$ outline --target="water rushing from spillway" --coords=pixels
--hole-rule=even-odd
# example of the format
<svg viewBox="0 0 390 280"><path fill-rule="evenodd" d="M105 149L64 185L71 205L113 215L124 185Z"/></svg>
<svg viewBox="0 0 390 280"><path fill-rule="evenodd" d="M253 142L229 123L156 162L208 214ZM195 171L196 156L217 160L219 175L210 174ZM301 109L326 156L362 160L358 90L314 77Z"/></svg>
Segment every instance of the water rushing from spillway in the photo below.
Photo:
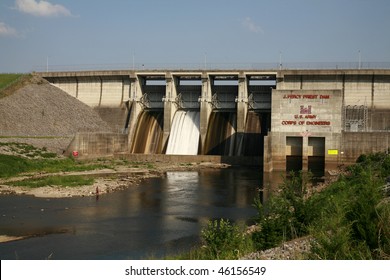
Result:
<svg viewBox="0 0 390 280"><path fill-rule="evenodd" d="M135 133L134 141L132 146L131 153L156 154L162 154L163 123L163 112L159 111L143 111L139 117Z"/></svg>
<svg viewBox="0 0 390 280"><path fill-rule="evenodd" d="M198 155L199 140L200 132L199 133L200 121L200 113L197 111L177 111L175 114L172 125L167 147L166 154L183 155Z"/></svg>
<svg viewBox="0 0 390 280"><path fill-rule="evenodd" d="M234 112L212 112L210 116L207 134L205 144L204 150L205 154L211 155L215 155L232 156L236 155L236 128L237 114Z"/></svg>

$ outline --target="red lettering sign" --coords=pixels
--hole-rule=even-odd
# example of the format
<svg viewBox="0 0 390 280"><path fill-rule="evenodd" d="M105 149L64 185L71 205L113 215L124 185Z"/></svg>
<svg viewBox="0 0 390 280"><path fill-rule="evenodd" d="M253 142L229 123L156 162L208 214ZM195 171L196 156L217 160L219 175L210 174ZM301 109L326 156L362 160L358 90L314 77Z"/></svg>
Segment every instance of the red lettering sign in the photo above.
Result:
<svg viewBox="0 0 390 280"><path fill-rule="evenodd" d="M318 95L303 95L303 98L306 99L317 99Z"/></svg>
<svg viewBox="0 0 390 280"><path fill-rule="evenodd" d="M330 121L307 121L306 124L309 125L326 125L324 126L330 125Z"/></svg>
<svg viewBox="0 0 390 280"><path fill-rule="evenodd" d="M295 121L282 121L282 125L296 125L297 122Z"/></svg>
<svg viewBox="0 0 390 280"><path fill-rule="evenodd" d="M311 105L310 105L307 107L303 106L302 104L300 107L300 114L311 114Z"/></svg>

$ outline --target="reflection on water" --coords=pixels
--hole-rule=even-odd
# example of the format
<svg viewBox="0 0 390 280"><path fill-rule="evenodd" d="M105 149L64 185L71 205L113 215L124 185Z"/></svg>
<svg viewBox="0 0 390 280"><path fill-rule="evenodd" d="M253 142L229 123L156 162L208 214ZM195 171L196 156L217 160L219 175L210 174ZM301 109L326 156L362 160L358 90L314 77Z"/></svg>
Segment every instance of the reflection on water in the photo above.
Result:
<svg viewBox="0 0 390 280"><path fill-rule="evenodd" d="M0 244L0 259L44 259L50 256L54 259L137 259L158 257L183 250L187 250L198 242L200 230L209 219L226 218L238 222L248 221L256 212L252 205L254 197L259 194L256 189L262 184L262 172L254 169L226 169L222 170L208 170L196 172L168 172L164 178L152 178L144 181L138 186L132 186L125 190L103 195L97 200L93 197L53 199L44 199L27 196L0 196L0 235L10 235L14 236L31 235L35 237L19 241Z"/></svg>

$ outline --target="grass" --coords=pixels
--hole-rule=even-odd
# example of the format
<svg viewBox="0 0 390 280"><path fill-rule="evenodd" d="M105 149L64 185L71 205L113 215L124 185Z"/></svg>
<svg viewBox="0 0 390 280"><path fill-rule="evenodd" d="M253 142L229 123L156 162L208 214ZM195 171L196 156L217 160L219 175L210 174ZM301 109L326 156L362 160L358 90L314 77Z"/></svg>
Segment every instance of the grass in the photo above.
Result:
<svg viewBox="0 0 390 280"><path fill-rule="evenodd" d="M201 232L202 246L195 247L188 252L173 256L168 256L167 259L192 260L208 260L213 259L224 260L237 259L255 250L254 249L253 243L250 235L244 233L242 229L239 226L232 223L229 220L221 219L219 220L209 221L206 227Z"/></svg>
<svg viewBox="0 0 390 280"><path fill-rule="evenodd" d="M2 98L8 96L12 94L27 84L28 84L32 77L32 75L30 74L0 74L0 98Z"/></svg>
<svg viewBox="0 0 390 280"><path fill-rule="evenodd" d="M18 79L22 77L23 75L24 74L19 74L15 73L13 74L0 74L0 90L1 90L14 83L18 81Z"/></svg>
<svg viewBox="0 0 390 280"><path fill-rule="evenodd" d="M60 158L54 153L48 152L45 147L41 149L28 144L11 142L11 143L0 143L0 147L12 152L17 155L0 154L0 178L8 178L17 176L23 173L42 172L50 173L61 172L82 171L86 171L98 169L108 168L112 165L109 165L105 162L83 162L77 161L72 158Z"/></svg>
<svg viewBox="0 0 390 280"><path fill-rule="evenodd" d="M13 177L19 175L23 173L40 172L54 173L57 172L84 171L106 168L108 167L106 165L98 164L92 164L77 162L70 158L66 158L54 159L50 158L38 159L32 159L19 157L17 156L0 154L0 178L8 178Z"/></svg>
<svg viewBox="0 0 390 280"><path fill-rule="evenodd" d="M6 150L13 153L13 155L4 154L0 154L0 178L8 178L17 176L24 173L43 172L49 173L62 172L85 171L108 168L113 168L118 165L125 165L137 168L142 167L142 168L155 169L156 167L150 163L145 163L121 161L116 160L100 159L91 162L83 161L78 161L71 157L67 158L60 158L54 153L49 152L46 148L40 149L28 144L12 142L10 143L0 143L0 148L2 147Z"/></svg>
<svg viewBox="0 0 390 280"><path fill-rule="evenodd" d="M30 179L21 181L13 182L8 183L8 185L17 186L23 186L31 188L37 188L47 186L75 187L78 186L91 185L95 182L93 178L88 178L84 176L74 176L70 175L72 176L51 176L40 178Z"/></svg>
<svg viewBox="0 0 390 280"><path fill-rule="evenodd" d="M317 208L317 212L313 214L313 221L309 226L310 232L316 240L309 258L316 259L390 259L390 200L382 190L386 180L390 175L390 156L382 153L371 155L360 157L356 164L348 168L349 175L342 177L319 195L313 198L310 207L313 209Z"/></svg>
<svg viewBox="0 0 390 280"><path fill-rule="evenodd" d="M41 149L35 147L31 145L23 143L12 142L8 143L1 143L0 141L0 147L8 147L9 150L17 154L24 155L25 157L34 158L38 157L43 158L56 158L58 154L54 153L48 152L46 147L45 149L45 147Z"/></svg>

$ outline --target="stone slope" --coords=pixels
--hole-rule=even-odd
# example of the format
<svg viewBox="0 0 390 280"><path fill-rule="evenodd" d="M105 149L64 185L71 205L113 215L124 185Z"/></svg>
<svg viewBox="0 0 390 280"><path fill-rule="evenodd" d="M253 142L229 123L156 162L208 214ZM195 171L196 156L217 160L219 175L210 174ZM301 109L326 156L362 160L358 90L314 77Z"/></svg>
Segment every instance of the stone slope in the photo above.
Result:
<svg viewBox="0 0 390 280"><path fill-rule="evenodd" d="M34 75L30 80L26 81L15 87L17 90L0 99L0 142L18 142L27 143L40 148L44 147L53 152L60 154L65 150L77 132L112 132L112 128L90 107L81 102L60 89L51 85L46 81Z"/></svg>
<svg viewBox="0 0 390 280"><path fill-rule="evenodd" d="M0 136L69 136L74 135L77 131L106 132L111 131L109 125L101 119L97 113L91 108L68 94L44 81L40 80L31 83L20 89L11 95L0 99Z"/></svg>

